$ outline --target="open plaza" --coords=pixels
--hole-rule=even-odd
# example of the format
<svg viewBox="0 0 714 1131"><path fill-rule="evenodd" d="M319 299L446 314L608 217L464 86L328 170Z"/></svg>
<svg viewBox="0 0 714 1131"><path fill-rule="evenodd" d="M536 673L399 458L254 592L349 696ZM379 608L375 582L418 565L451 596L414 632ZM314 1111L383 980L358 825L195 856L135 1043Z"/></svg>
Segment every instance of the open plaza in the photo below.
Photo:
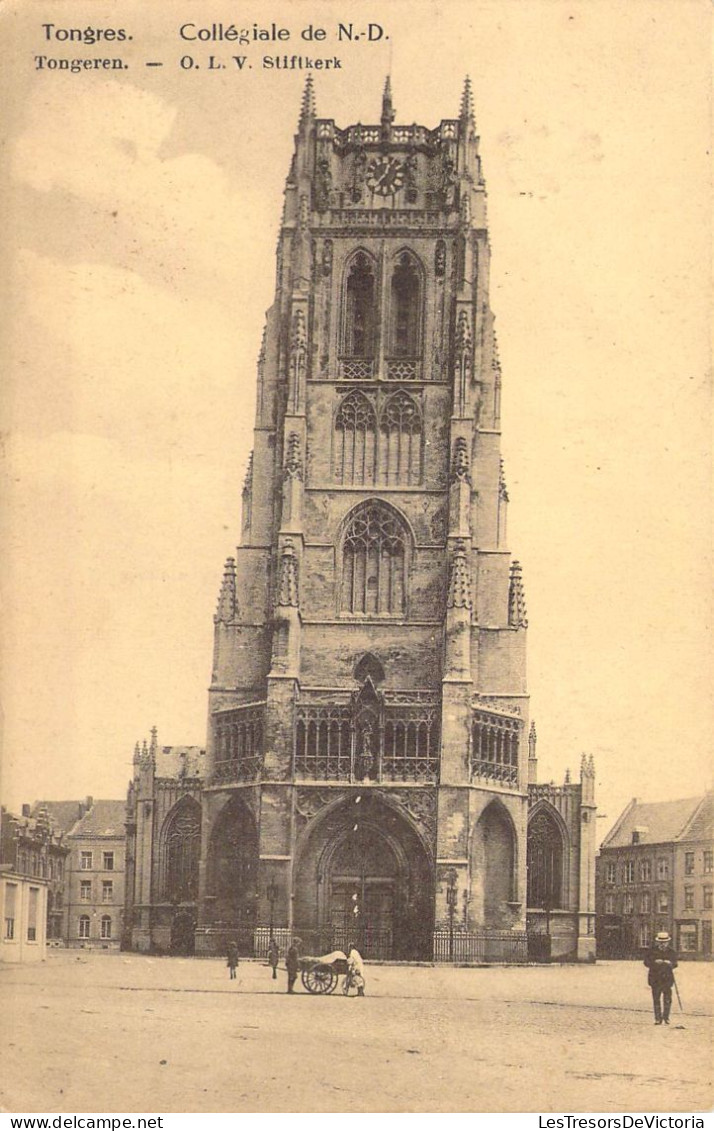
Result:
<svg viewBox="0 0 714 1131"><path fill-rule="evenodd" d="M295 995L287 996L284 967L275 982L267 965L242 960L236 981L230 981L224 959L170 958L55 950L44 964L0 967L4 1036L0 1067L0 1108L10 1112L338 1112L699 1112L712 1107L712 964L683 964L677 973L684 1011L675 1002L670 1027L654 1027L645 968L637 962L604 962L593 965L466 968L367 964L367 996L310 996L298 981Z"/></svg>

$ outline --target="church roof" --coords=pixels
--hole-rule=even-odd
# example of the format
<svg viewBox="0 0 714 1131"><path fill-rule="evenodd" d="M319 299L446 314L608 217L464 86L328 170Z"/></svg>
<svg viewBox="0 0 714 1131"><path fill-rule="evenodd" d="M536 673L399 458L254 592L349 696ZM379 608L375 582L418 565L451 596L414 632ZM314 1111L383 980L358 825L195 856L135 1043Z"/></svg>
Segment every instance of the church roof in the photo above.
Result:
<svg viewBox="0 0 714 1131"><path fill-rule="evenodd" d="M165 778L182 778L186 777L201 778L205 775L205 749L197 746L159 746L156 753L156 777Z"/></svg>
<svg viewBox="0 0 714 1131"><path fill-rule="evenodd" d="M634 843L647 844L661 844L693 838L691 831L695 818L705 799L701 795L697 797L663 802L641 803L634 799L625 810L609 834L603 841L601 848L606 849L630 846ZM710 805L709 822L709 835L711 835L711 807ZM633 842L633 833L638 833L638 839ZM694 835L707 836L706 832Z"/></svg>
<svg viewBox="0 0 714 1131"><path fill-rule="evenodd" d="M88 811L75 825L71 831L71 835L76 838L81 837L101 836L108 837L123 837L125 834L126 800L95 800Z"/></svg>

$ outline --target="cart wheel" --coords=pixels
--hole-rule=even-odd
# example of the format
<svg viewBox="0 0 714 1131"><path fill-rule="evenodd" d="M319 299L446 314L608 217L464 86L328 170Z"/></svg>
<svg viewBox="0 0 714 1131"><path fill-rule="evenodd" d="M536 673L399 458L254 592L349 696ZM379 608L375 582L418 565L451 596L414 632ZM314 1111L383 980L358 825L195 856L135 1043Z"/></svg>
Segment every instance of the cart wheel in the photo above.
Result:
<svg viewBox="0 0 714 1131"><path fill-rule="evenodd" d="M303 985L307 991L313 994L328 994L333 992L338 982L338 977L334 970L329 966L323 965L317 965L302 971L302 977Z"/></svg>

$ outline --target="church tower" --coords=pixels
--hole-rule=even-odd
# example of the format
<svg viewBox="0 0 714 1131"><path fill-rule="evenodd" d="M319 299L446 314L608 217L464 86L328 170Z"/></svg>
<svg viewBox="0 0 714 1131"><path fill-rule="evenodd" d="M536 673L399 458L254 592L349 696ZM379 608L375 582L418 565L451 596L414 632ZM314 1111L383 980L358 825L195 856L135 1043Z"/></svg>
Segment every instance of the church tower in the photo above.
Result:
<svg viewBox="0 0 714 1131"><path fill-rule="evenodd" d="M521 568L511 557L506 538L507 493L500 449L501 374L489 296L489 246L484 183L469 80L457 115L431 127L398 124L387 79L378 124L341 127L317 114L311 82L305 87L278 244L276 289L258 362L254 447L244 489L241 544L226 564L216 614L203 811L197 949L222 926L259 936L298 934L308 952L342 948L352 936L367 957L430 958L468 932L504 945L525 930L528 767L527 625Z"/></svg>

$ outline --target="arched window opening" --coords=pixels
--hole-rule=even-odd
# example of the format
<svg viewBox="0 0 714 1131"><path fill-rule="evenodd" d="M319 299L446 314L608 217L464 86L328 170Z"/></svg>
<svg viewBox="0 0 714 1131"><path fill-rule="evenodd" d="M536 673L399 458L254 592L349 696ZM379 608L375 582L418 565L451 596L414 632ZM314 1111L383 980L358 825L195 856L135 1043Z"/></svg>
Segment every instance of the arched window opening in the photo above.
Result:
<svg viewBox="0 0 714 1131"><path fill-rule="evenodd" d="M519 767L518 763L520 724L518 720L492 714L482 711L474 711L472 721L470 767L472 776L512 784L517 784Z"/></svg>
<svg viewBox="0 0 714 1131"><path fill-rule="evenodd" d="M529 822L527 837L528 898L528 907L549 910L563 906L563 861L564 849L562 835L555 819L544 809L540 809Z"/></svg>
<svg viewBox="0 0 714 1131"><path fill-rule="evenodd" d="M404 528L393 512L377 503L373 502L360 507L352 517L347 527L343 542L342 612L362 614L402 614L405 609L406 538Z"/></svg>
<svg viewBox="0 0 714 1131"><path fill-rule="evenodd" d="M335 475L338 482L345 485L364 484L375 484L376 450L376 415L373 407L367 398L358 391L353 391L345 397L340 406L336 417L335 460Z"/></svg>
<svg viewBox="0 0 714 1131"><path fill-rule="evenodd" d="M505 904L513 899L515 842L512 825L504 809L497 803L490 803L479 818L476 850L479 855L478 870L483 872L483 902L482 921L485 926L498 929L504 927L509 918Z"/></svg>
<svg viewBox="0 0 714 1131"><path fill-rule="evenodd" d="M197 899L201 825L200 808L196 802L188 800L179 805L169 817L165 830L163 840L164 883L163 897L166 902L189 902Z"/></svg>
<svg viewBox="0 0 714 1131"><path fill-rule="evenodd" d="M257 831L251 813L236 799L227 805L218 818L210 840L208 860L208 886L212 907L210 914L213 919L236 927L252 925L255 920L256 908L258 848Z"/></svg>
<svg viewBox="0 0 714 1131"><path fill-rule="evenodd" d="M106 915L101 918L100 930L101 932L101 938L104 940L110 940L112 937L112 920L110 916Z"/></svg>
<svg viewBox="0 0 714 1131"><path fill-rule="evenodd" d="M349 357L366 358L371 359L375 356L376 333L376 287L374 270L369 257L360 251L352 260L348 270L346 286L343 353Z"/></svg>
<svg viewBox="0 0 714 1131"><path fill-rule="evenodd" d="M81 939L90 939L90 917L87 915L83 915L79 917L78 926L78 937Z"/></svg>
<svg viewBox="0 0 714 1131"><path fill-rule="evenodd" d="M422 477L422 421L419 406L405 391L398 391L386 403L380 421L380 478L389 484L419 485Z"/></svg>
<svg viewBox="0 0 714 1131"><path fill-rule="evenodd" d="M385 678L385 674L383 666L377 657L372 653L365 653L360 659L356 665L354 671L354 678L359 682L364 683L369 677L375 685L384 682Z"/></svg>
<svg viewBox="0 0 714 1131"><path fill-rule="evenodd" d="M391 321L390 352L393 357L402 358L419 356L419 344L421 313L421 289L419 273L415 260L409 253L404 252L400 256L391 281Z"/></svg>

